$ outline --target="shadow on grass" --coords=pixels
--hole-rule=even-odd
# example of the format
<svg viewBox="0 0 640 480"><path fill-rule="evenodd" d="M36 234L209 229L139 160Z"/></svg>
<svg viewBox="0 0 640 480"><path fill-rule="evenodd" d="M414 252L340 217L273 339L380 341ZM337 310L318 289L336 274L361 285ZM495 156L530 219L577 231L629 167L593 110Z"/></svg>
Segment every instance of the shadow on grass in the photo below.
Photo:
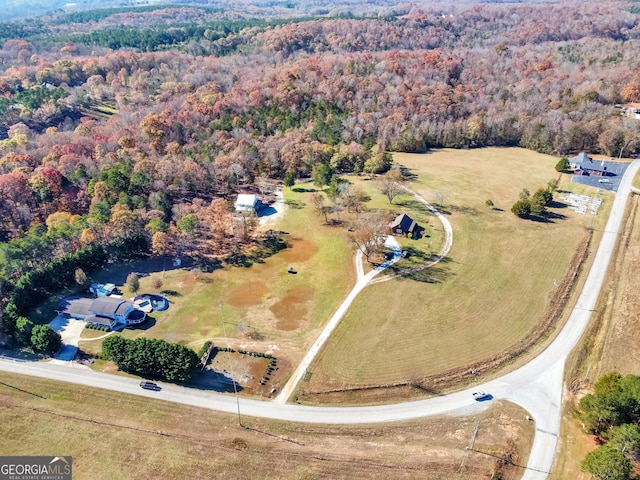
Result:
<svg viewBox="0 0 640 480"><path fill-rule="evenodd" d="M415 170L399 164L399 168L405 182L413 182L417 180L418 179L418 175L413 171Z"/></svg>
<svg viewBox="0 0 640 480"><path fill-rule="evenodd" d="M421 202L412 198L408 198L401 201L394 202L396 203L394 204L411 210L412 211L417 211L423 213L431 213L431 211Z"/></svg>
<svg viewBox="0 0 640 480"><path fill-rule="evenodd" d="M315 188L309 188L297 187L293 187L292 190L293 191L297 193L314 193L319 191Z"/></svg>
<svg viewBox="0 0 640 480"><path fill-rule="evenodd" d="M164 289L166 290L162 290L160 293L166 296L167 296L179 297L183 295L181 293L174 290L168 289Z"/></svg>
<svg viewBox="0 0 640 480"><path fill-rule="evenodd" d="M454 212L473 215L477 215L480 213L479 212L476 208L472 207L465 206L451 205L450 210Z"/></svg>
<svg viewBox="0 0 640 480"><path fill-rule="evenodd" d="M568 206L566 203L553 200L547 206L550 208L561 209L568 208Z"/></svg>
<svg viewBox="0 0 640 480"><path fill-rule="evenodd" d="M415 380L414 382L411 382L411 386L416 389L421 391L422 392L435 396L444 396L444 394L438 390L430 387L424 386Z"/></svg>
<svg viewBox="0 0 640 480"><path fill-rule="evenodd" d="M544 215L531 215L525 219L538 223L546 223L550 224L555 223L555 220L563 220L567 218L565 215L559 213L547 211Z"/></svg>
<svg viewBox="0 0 640 480"><path fill-rule="evenodd" d="M438 264L428 267L420 268L419 264L413 267L401 267L395 264L388 268L388 273L398 275L400 279L405 279L424 283L435 284L441 283L452 277L453 273L447 268L441 265L451 261L449 257L443 257ZM429 255L413 249L406 249L415 251L409 255L424 259L425 264L429 259Z"/></svg>
<svg viewBox="0 0 640 480"><path fill-rule="evenodd" d="M138 330L145 331L151 328L156 325L157 322L155 318L149 315L147 315L145 321L139 324L135 325L127 326L126 329L131 330Z"/></svg>
<svg viewBox="0 0 640 480"><path fill-rule="evenodd" d="M264 260L289 247L283 237L288 232L269 230L261 239L257 240L256 244L250 251L244 252L238 252L231 255L225 259L225 263L229 265L248 268L255 263L264 263Z"/></svg>
<svg viewBox="0 0 640 480"><path fill-rule="evenodd" d="M286 199L285 204L291 208L296 209L302 209L305 207L305 203L294 200L287 200Z"/></svg>
<svg viewBox="0 0 640 480"><path fill-rule="evenodd" d="M43 399L47 399L47 397L33 392L28 391L12 385L8 384L4 382L0 382L0 385L3 385L7 387L23 393L37 397Z"/></svg>

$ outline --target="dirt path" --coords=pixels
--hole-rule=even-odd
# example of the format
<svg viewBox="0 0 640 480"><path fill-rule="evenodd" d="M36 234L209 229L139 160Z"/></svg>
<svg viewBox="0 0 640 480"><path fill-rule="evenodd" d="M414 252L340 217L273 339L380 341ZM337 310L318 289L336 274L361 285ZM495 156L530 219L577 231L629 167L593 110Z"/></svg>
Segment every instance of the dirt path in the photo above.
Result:
<svg viewBox="0 0 640 480"><path fill-rule="evenodd" d="M448 255L453 243L453 231L451 223L434 207L430 204L416 192L406 187L403 187L406 191L414 196L418 201L426 206L438 219L442 223L445 234L445 241L438 255L432 260L421 265L404 270L394 274L385 276L374 280L371 284L383 282L395 278L420 271L435 265Z"/></svg>
<svg viewBox="0 0 640 480"><path fill-rule="evenodd" d="M274 401L278 403L286 403L293 393L296 386L302 379L310 365L322 347L330 337L342 318L357 296L370 282L373 277L398 261L401 257L401 249L394 237L388 236L384 245L393 251L393 258L365 275L363 274L362 259L362 252L358 251L356 258L358 276L358 280L352 290L329 321L318 338L314 343L281 391Z"/></svg>
<svg viewBox="0 0 640 480"><path fill-rule="evenodd" d="M302 379L311 363L337 326L347 310L360 292L369 284L385 281L407 273L407 271L373 280L376 275L395 263L401 258L401 248L393 236L388 236L384 245L395 253L393 258L365 275L363 264L363 254L361 250L357 251L355 259L357 276L357 283L325 327L322 333L305 356L290 378L274 401L280 403L285 403L291 396L296 386ZM453 230L451 224L441 213L415 192L405 187L405 189L428 208L442 223L445 233L445 242L439 254L431 261L410 270L415 271L430 267L441 261L449 252L453 243Z"/></svg>

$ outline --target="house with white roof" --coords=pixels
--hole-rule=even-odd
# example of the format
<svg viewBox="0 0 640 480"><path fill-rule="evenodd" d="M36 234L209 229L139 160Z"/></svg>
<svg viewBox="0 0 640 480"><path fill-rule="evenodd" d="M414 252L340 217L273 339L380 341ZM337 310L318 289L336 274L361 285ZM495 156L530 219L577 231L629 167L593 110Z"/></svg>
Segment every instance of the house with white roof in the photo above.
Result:
<svg viewBox="0 0 640 480"><path fill-rule="evenodd" d="M252 194L239 194L237 199L235 203L235 210L238 212L243 212L247 211L253 213L257 210L260 201L256 195Z"/></svg>

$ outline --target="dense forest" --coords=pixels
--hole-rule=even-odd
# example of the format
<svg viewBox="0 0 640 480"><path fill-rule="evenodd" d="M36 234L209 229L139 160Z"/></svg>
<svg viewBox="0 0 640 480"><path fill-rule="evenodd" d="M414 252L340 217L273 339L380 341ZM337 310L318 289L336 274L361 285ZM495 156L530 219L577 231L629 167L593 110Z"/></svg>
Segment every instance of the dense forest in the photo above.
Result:
<svg viewBox="0 0 640 480"><path fill-rule="evenodd" d="M174 5L52 14L27 21L0 22L0 279L5 302L21 275L90 244L108 245L120 238L144 238L154 254L224 253L238 247L246 232L238 236L227 204L234 193L279 180L309 177L315 166L324 165L337 174L352 172L383 173L389 166L387 151L423 152L440 147L518 146L563 156L582 150L626 157L640 151L638 120L621 114L617 104L640 101L639 19L633 2L482 3L463 2L392 6L382 0L378 5L320 8L324 2L258 2L235 5Z"/></svg>

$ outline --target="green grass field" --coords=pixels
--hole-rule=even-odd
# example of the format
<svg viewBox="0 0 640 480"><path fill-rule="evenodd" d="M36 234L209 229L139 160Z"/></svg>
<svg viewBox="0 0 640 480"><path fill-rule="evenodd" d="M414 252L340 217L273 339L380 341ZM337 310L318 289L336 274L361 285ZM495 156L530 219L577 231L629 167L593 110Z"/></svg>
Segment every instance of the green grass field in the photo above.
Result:
<svg viewBox="0 0 640 480"><path fill-rule="evenodd" d="M211 273L196 273L183 269L166 270L140 279L140 292L156 293L151 286L153 277L161 277L163 284L162 289L169 291L170 308L163 312L151 312L153 326L144 330L124 330L123 336L160 338L190 346L196 350L208 339L226 347L227 341L233 346L256 351L267 351L280 358L294 363L300 360L323 326L355 283L355 273L352 248L347 238L346 228L338 229L322 225L323 220L314 214L308 202L309 193L297 193L287 188L285 197L300 208L289 208L276 228L287 233L282 236L290 247L249 267L226 266ZM81 342L80 347L86 351L96 353L100 351L100 342ZM287 272L288 267L293 267L298 273L292 274ZM108 280L109 273L104 271L101 276ZM125 297L134 295L125 290Z"/></svg>
<svg viewBox="0 0 640 480"><path fill-rule="evenodd" d="M548 303L556 282L560 282L579 243L585 240L585 227L600 226L610 205L611 194L603 192L603 206L597 220L575 213L567 208L554 208L553 212L563 216L547 223L519 219L509 211L523 187L534 191L559 175L553 170L557 158L519 149L490 148L470 151L443 150L423 155L395 154L394 161L413 170L418 178L408 186L432 201L436 190L445 188L451 192L444 209L454 228L453 248L446 260L412 278L399 278L367 287L358 298L341 323L332 339L310 369L314 374L304 389L319 390L357 384L381 384L406 381L473 364L509 348L535 328ZM562 176L559 189L583 192L585 187L570 184L570 176ZM488 208L485 203L490 198L495 209Z"/></svg>

